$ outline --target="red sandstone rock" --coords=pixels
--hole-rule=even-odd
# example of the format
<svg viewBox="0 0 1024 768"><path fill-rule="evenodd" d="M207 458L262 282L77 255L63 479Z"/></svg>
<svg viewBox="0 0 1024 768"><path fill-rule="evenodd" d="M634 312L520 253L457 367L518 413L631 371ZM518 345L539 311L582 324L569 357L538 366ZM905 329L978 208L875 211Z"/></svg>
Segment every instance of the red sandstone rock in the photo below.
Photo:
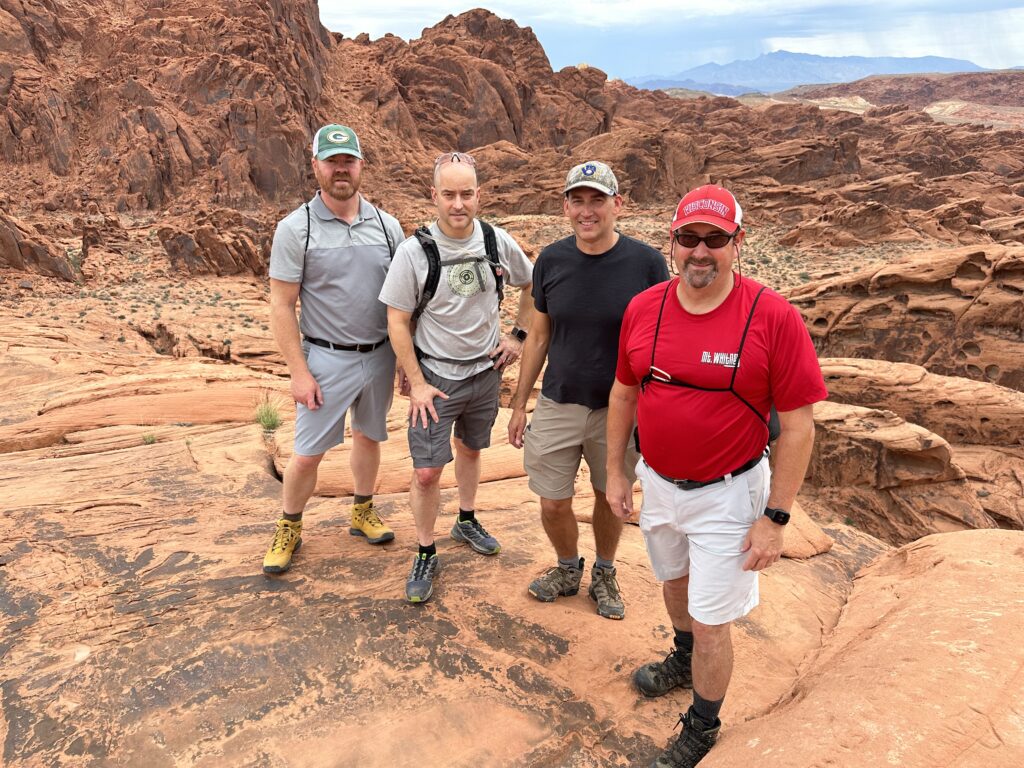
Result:
<svg viewBox="0 0 1024 768"><path fill-rule="evenodd" d="M821 653L809 662L791 691L766 718L722 728L722 737L708 761L719 766L754 765L776 767L827 765L843 768L886 765L1015 768L1024 754L1024 738L1017 714L1024 705L1024 690L1006 670L1018 670L1024 654L1018 639L1024 628L1024 614L1019 607L1019 581L1024 572L1020 534L998 531L976 531L926 537L883 556L860 572L840 622L824 640Z"/></svg>
<svg viewBox="0 0 1024 768"><path fill-rule="evenodd" d="M824 402L815 406L816 435L814 449L806 483L817 490L816 501L844 511L846 517L863 530L878 538L893 543L913 541L927 531L936 532L997 527L996 523L984 512L962 470L954 464L950 445L941 437L919 426L907 422L888 411Z"/></svg>
<svg viewBox="0 0 1024 768"><path fill-rule="evenodd" d="M852 358L824 358L819 360L831 400L853 405L893 411L902 418L938 434L951 443L1015 447L1024 446L1024 393L989 383L929 373L925 368L910 364Z"/></svg>
<svg viewBox="0 0 1024 768"><path fill-rule="evenodd" d="M1024 388L1024 366L1019 347L1021 329L1024 325L1024 250L1019 246L988 246L924 252L870 271L812 283L789 292L790 298L801 311L821 356L877 358L923 365L931 372L990 382L1020 390Z"/></svg>
<svg viewBox="0 0 1024 768"><path fill-rule="evenodd" d="M70 280L74 278L74 268L67 258L51 243L46 238L31 234L25 226L16 219L0 212L0 266L23 271L30 271Z"/></svg>
<svg viewBox="0 0 1024 768"><path fill-rule="evenodd" d="M499 214L554 213L559 205L558 189L570 162L599 157L614 165L632 202L667 211L687 188L710 180L738 185L750 223L796 227L785 242L804 248L929 239L959 243L1015 240L1014 222L1024 211L1024 200L1006 183L1024 171L1024 146L1011 132L942 125L904 109L878 109L861 117L792 103L749 108L730 98L677 99L632 88L591 67L568 67L554 73L533 31L479 9L447 18L415 40L332 37L320 26L310 0L266 10L247 0L233 0L214 9L192 0L173 0L145 11L131 6L112 14L99 0L72 4L64 0L38 0L5 8L0 24L5 43L0 69L13 77L0 136L0 153L15 169L6 185L20 202L14 214L34 226L43 206L51 213L94 206L128 212L158 211L176 262L220 274L246 269L258 274L266 234L280 214L311 194L307 145L314 126L331 118L357 128L366 149L365 193L411 223L427 218L430 163L437 152L455 148L479 151L491 210ZM222 247L223 231L201 236L200 214L211 205L241 212L240 227ZM63 46L77 47L74 57L57 55Z"/></svg>
<svg viewBox="0 0 1024 768"><path fill-rule="evenodd" d="M1013 71L997 71L953 74L903 75L897 76L885 75L873 76L853 82L828 85L802 86L786 93L809 99L827 98L837 96L858 95L875 105L905 105L920 108L938 101L957 99L993 105L1024 107L1024 73Z"/></svg>

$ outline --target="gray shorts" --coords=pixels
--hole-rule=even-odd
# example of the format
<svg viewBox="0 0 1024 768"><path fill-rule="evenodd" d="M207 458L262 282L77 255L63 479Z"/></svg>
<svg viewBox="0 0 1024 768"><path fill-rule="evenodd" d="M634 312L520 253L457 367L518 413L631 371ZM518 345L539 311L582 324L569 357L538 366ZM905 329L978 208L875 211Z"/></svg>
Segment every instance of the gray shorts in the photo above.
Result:
<svg viewBox="0 0 1024 768"><path fill-rule="evenodd" d="M393 399L395 371L395 357L389 342L368 353L334 350L313 345L305 345L307 366L323 392L323 404L314 411L301 404L296 404L294 453L306 456L315 456L344 441L346 413L351 409L353 430L361 432L372 440L381 442L387 439L387 416Z"/></svg>
<svg viewBox="0 0 1024 768"><path fill-rule="evenodd" d="M449 396L447 401L436 397L433 404L440 420L436 424L428 417L428 427L424 428L421 423L408 428L408 439L414 468L430 468L443 466L454 459L451 444L452 424L456 436L471 450L480 450L489 447L492 430L498 413L501 372L490 368L463 380L451 380L439 376L425 367L421 368L426 381Z"/></svg>
<svg viewBox="0 0 1024 768"><path fill-rule="evenodd" d="M557 500L571 498L574 494L574 487L581 460L585 459L590 470L591 482L595 490L605 493L607 480L606 460L607 456L607 408L593 410L583 405L559 403L541 394L538 399L528 428L524 435L524 466L529 478L529 488L543 498ZM627 448L624 471L630 483L634 481L637 456L631 439Z"/></svg>

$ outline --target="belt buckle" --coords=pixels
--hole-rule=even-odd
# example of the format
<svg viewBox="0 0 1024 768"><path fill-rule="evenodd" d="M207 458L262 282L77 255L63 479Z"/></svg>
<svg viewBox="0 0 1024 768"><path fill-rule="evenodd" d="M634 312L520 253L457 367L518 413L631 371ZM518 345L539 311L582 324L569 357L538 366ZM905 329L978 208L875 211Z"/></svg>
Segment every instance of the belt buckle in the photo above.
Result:
<svg viewBox="0 0 1024 768"><path fill-rule="evenodd" d="M703 483L699 481L685 480L676 480L674 485L683 490L694 490L703 487Z"/></svg>

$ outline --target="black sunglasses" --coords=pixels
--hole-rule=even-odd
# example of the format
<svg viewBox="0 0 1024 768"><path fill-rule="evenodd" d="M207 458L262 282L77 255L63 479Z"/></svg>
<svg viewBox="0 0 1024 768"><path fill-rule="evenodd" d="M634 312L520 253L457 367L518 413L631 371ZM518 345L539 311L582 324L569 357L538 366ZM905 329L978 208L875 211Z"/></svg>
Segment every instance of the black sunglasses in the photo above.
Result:
<svg viewBox="0 0 1024 768"><path fill-rule="evenodd" d="M680 230L673 233L673 237L678 244L685 248L692 249L697 247L702 241L710 249L717 249L725 247L740 231L739 227L735 231L730 234L719 232L707 235L702 237L694 233Z"/></svg>

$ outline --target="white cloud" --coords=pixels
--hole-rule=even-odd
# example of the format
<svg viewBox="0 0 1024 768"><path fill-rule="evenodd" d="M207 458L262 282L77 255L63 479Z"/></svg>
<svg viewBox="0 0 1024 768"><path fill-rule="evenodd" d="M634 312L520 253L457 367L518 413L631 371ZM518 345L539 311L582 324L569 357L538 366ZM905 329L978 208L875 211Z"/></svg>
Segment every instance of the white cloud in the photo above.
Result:
<svg viewBox="0 0 1024 768"><path fill-rule="evenodd" d="M909 57L936 56L967 59L981 66L992 68L1024 65L1024 47L1021 43L1021 31L1024 27L1024 7L978 13L934 14L913 13L906 16L870 19L870 26L827 32L810 31L807 35L765 38L766 51L785 50L828 56L844 55Z"/></svg>
<svg viewBox="0 0 1024 768"><path fill-rule="evenodd" d="M758 14L776 14L780 12L778 0L717 0L704 4L683 3L678 0L633 0L627 4L619 0L592 0L586 3L554 3L549 0L506 0L487 4L488 9L502 18L512 18L523 27L538 23L560 23L585 28L641 27L653 24L673 25L690 19ZM321 20L329 29L351 35L366 31L373 39L389 32L406 38L419 36L423 28L432 26L450 14L455 15L480 6L479 2L455 7L449 2L400 0L382 0L361 6L339 0L320 0ZM795 13L828 5L819 0L789 0L784 13ZM861 0L860 5L893 5L892 0Z"/></svg>
<svg viewBox="0 0 1024 768"><path fill-rule="evenodd" d="M587 3L555 3L550 0L499 0L487 5L496 15L535 29L553 64L588 60L615 75L647 68L647 64L667 73L714 60L722 63L780 49L824 55L905 56L933 55L968 59L987 68L1024 65L1021 31L1024 27L1024 3L1007 0L975 0L969 10L964 3L951 0L861 0L839 3L811 0L712 0L701 4L676 0L592 0ZM438 0L383 0L357 5L348 0L320 0L321 20L327 28L351 36L365 32L375 39L389 32L411 40L446 17L479 7L481 0L460 6ZM672 60L680 65L667 69L654 62Z"/></svg>

